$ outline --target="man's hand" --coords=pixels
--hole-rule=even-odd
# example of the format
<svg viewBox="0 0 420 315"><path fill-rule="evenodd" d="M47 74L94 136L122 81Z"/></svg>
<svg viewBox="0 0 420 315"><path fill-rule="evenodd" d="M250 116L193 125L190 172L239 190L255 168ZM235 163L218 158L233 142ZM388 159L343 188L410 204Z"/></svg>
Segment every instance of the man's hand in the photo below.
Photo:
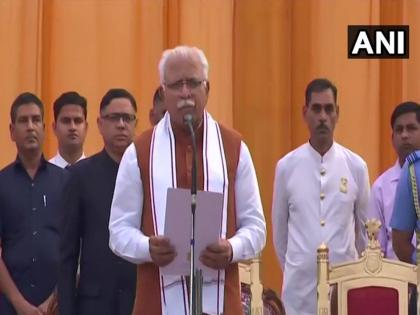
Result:
<svg viewBox="0 0 420 315"><path fill-rule="evenodd" d="M42 313L43 314L47 314L49 303L48 299L47 301L44 301L40 306L39 304L38 308Z"/></svg>
<svg viewBox="0 0 420 315"><path fill-rule="evenodd" d="M153 261L157 266L161 267L165 266L171 262L172 262L176 255L175 249L170 243L169 239L165 237L161 236L151 236L149 239L149 249L151 257Z"/></svg>
<svg viewBox="0 0 420 315"><path fill-rule="evenodd" d="M392 242L393 248L397 256L400 260L411 264L415 264L415 259L413 262L412 256L415 252L415 248L412 244L413 231L407 232L409 231L401 231L396 229L392 229Z"/></svg>
<svg viewBox="0 0 420 315"><path fill-rule="evenodd" d="M201 254L200 259L203 264L211 268L216 269L226 269L230 263L232 259L233 254L231 244L225 239L220 239L219 241L208 246L206 248Z"/></svg>
<svg viewBox="0 0 420 315"><path fill-rule="evenodd" d="M54 299L55 295L55 290L43 303L38 306L38 308L42 313L43 314L47 314L47 313L49 309L50 305Z"/></svg>
<svg viewBox="0 0 420 315"><path fill-rule="evenodd" d="M16 304L16 309L15 309L18 315L42 315L46 314L44 313L38 308L32 305L28 302L26 300L24 301L23 301L17 305Z"/></svg>

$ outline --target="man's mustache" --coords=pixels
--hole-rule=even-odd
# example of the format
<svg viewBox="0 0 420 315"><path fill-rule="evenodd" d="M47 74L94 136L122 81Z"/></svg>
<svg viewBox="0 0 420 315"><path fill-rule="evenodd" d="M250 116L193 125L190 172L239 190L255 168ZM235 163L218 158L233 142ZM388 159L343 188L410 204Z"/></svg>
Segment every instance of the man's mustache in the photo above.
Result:
<svg viewBox="0 0 420 315"><path fill-rule="evenodd" d="M195 102L194 101L190 99L185 99L187 100L182 100L178 101L177 106L178 109L181 109L185 107L193 107L195 106Z"/></svg>
<svg viewBox="0 0 420 315"><path fill-rule="evenodd" d="M316 129L319 130L329 130L329 127L322 123L321 125L320 123L319 127L318 125Z"/></svg>

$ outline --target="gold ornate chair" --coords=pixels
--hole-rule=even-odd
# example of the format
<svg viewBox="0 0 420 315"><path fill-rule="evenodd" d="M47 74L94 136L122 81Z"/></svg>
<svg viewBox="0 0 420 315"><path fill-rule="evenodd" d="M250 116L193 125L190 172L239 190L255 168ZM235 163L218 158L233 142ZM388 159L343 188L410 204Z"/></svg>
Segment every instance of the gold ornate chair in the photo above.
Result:
<svg viewBox="0 0 420 315"><path fill-rule="evenodd" d="M239 274L241 283L246 286L242 286L242 299L246 309L250 310L244 311L254 315L263 315L263 288L262 284L260 280L260 257L257 257L250 260L239 263Z"/></svg>
<svg viewBox="0 0 420 315"><path fill-rule="evenodd" d="M242 303L245 315L285 315L284 307L278 295L272 290L267 288L263 288L260 278L260 268L261 260L259 256L253 259L239 263L239 271L241 283L241 293Z"/></svg>
<svg viewBox="0 0 420 315"><path fill-rule="evenodd" d="M353 261L330 266L328 256L328 248L324 243L319 247L317 262L318 266L317 305L317 315L329 315L333 314L344 315L408 315L409 302L411 287L417 288L419 276L417 266L399 261L384 258L377 237L381 224L377 219L366 221L368 237L368 244L360 259Z"/></svg>

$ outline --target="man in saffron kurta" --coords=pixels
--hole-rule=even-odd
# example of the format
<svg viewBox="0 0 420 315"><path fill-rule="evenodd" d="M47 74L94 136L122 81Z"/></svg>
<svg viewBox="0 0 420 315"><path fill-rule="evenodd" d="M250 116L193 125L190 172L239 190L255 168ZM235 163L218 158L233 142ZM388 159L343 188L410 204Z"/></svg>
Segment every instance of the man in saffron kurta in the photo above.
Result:
<svg viewBox="0 0 420 315"><path fill-rule="evenodd" d="M209 314L242 315L237 261L255 256L263 249L266 235L265 224L255 172L247 146L236 132L218 124L205 110L209 88L207 79L208 65L203 52L196 48L182 46L164 52L159 67L165 105L168 111L158 125L142 134L126 151L121 162L117 178L110 218L110 247L118 255L139 265L136 298L133 315L188 314L188 289L185 277L169 277L161 274L159 268L168 264L174 259L176 252L169 239L162 237L167 187L189 188L191 184L192 148L189 134L183 121L186 114L192 115L197 135L198 167L198 189L221 192L224 197L222 231L220 240L208 246L201 254L200 259L206 265L219 271L219 280L214 283L204 283L203 294L203 312Z"/></svg>

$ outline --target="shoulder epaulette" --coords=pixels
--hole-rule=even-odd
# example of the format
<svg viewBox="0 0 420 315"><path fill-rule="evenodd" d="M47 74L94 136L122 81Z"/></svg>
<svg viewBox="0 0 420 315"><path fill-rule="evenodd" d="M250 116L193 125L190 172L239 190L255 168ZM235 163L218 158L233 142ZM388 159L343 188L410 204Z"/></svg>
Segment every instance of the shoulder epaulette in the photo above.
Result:
<svg viewBox="0 0 420 315"><path fill-rule="evenodd" d="M414 163L418 160L420 159L420 151L415 151L413 152L407 156L406 160L407 160L409 164L413 164Z"/></svg>

